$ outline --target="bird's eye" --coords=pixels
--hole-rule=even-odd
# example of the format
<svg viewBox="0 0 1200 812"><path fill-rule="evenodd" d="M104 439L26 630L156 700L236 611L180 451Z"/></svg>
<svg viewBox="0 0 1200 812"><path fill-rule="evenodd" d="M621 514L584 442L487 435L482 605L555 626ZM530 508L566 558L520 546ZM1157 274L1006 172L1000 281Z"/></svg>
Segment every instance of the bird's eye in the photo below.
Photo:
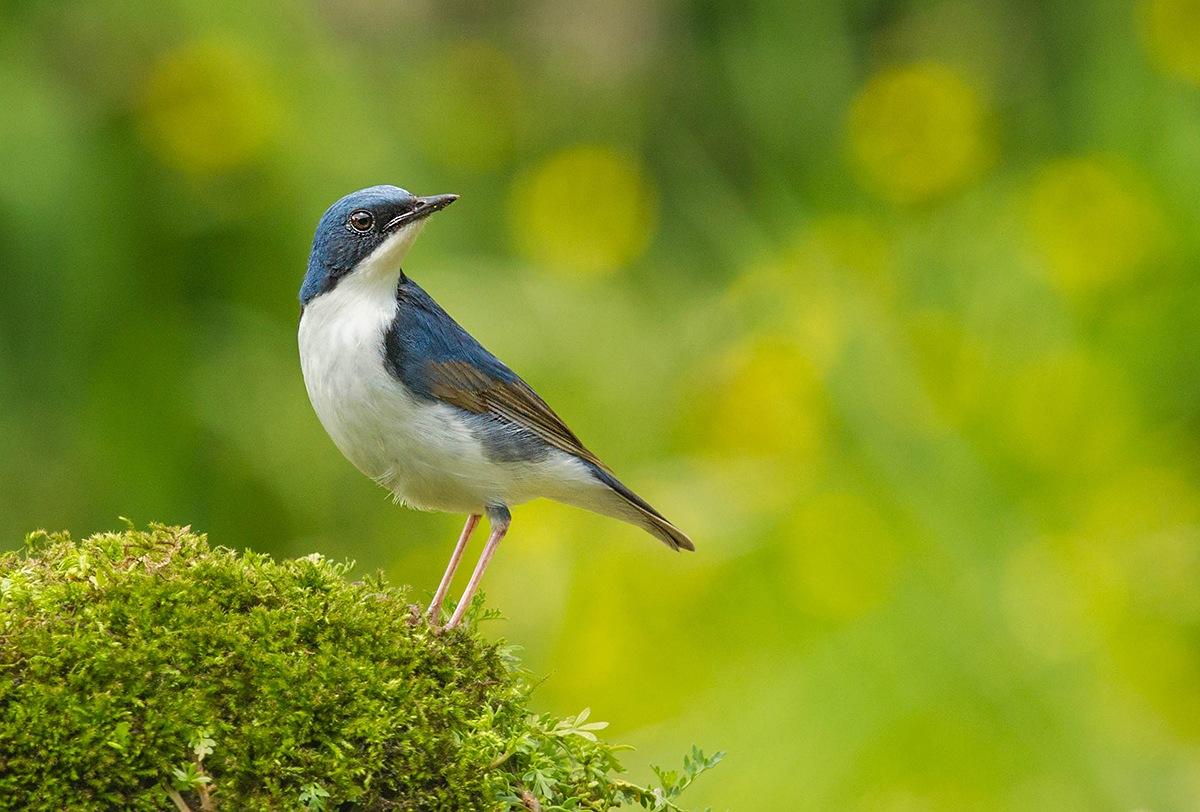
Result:
<svg viewBox="0 0 1200 812"><path fill-rule="evenodd" d="M367 232L374 226L374 217L370 212L363 210L357 210L350 215L348 222L353 229L359 232Z"/></svg>

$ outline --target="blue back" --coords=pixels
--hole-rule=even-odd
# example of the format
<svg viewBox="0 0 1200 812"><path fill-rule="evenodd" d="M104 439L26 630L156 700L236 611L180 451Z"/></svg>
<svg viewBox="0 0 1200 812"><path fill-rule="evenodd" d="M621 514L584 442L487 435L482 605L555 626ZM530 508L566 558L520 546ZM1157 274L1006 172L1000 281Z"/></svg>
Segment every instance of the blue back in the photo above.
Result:
<svg viewBox="0 0 1200 812"><path fill-rule="evenodd" d="M384 337L384 363L387 371L418 397L433 401L441 400L434 388L455 385L446 379L440 363L452 361L466 363L497 384L524 384L514 372L488 351L450 316L418 285L410 279L402 277L397 288L397 313ZM481 443L488 459L507 462L542 460L550 453L549 443L528 428L491 412L477 413L463 411L461 416Z"/></svg>
<svg viewBox="0 0 1200 812"><path fill-rule="evenodd" d="M392 324L385 336L385 364L389 372L399 379L413 392L428 399L434 399L433 380L430 376L430 364L447 361L466 362L494 380L509 383L520 380L516 374L487 350L463 328L413 280L402 276L397 289L398 308Z"/></svg>

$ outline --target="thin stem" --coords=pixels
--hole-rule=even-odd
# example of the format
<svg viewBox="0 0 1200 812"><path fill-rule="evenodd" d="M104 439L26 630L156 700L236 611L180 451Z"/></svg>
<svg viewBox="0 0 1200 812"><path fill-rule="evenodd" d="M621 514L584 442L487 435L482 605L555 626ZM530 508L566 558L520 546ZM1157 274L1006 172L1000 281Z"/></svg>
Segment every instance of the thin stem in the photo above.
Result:
<svg viewBox="0 0 1200 812"><path fill-rule="evenodd" d="M166 789L168 795L180 812L193 812L177 790L168 786Z"/></svg>

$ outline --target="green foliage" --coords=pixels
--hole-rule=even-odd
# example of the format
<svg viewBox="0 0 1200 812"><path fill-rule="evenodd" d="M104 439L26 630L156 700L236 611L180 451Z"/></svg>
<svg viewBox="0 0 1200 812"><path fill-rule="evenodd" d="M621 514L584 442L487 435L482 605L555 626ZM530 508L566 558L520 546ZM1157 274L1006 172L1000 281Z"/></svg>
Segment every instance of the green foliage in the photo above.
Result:
<svg viewBox="0 0 1200 812"><path fill-rule="evenodd" d="M635 804L658 810L673 809L680 790L719 759L693 752L680 775L660 771L661 787L640 787L617 778L619 748L597 739L606 723L589 721L589 710L563 720L527 710L531 686L509 650L478 635L479 605L465 628L440 636L418 619L403 590L385 586L379 578L349 583L346 566L315 556L286 561L209 546L205 538L182 529L153 525L149 531L101 534L77 543L65 535L33 534L23 552L0 556L0 808L7 809L368 809L493 809L600 810Z"/></svg>

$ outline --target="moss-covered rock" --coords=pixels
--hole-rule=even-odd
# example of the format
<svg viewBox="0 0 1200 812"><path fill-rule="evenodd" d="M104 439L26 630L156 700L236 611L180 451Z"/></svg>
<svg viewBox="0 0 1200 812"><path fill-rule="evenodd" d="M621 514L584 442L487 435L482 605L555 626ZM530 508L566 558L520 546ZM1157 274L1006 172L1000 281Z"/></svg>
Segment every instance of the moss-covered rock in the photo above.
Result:
<svg viewBox="0 0 1200 812"><path fill-rule="evenodd" d="M449 634L435 635L408 603L405 592L374 578L352 583L344 576L349 567L316 556L277 562L268 556L213 547L186 528L154 527L74 541L64 535L34 534L24 552L0 555L0 809L273 809L607 809L630 803L665 809L687 780L713 760L692 756L682 777L663 773L664 787L643 788L621 781L613 747L598 741L585 715L557 720L528 711L529 683L501 645L482 640L472 623Z"/></svg>

